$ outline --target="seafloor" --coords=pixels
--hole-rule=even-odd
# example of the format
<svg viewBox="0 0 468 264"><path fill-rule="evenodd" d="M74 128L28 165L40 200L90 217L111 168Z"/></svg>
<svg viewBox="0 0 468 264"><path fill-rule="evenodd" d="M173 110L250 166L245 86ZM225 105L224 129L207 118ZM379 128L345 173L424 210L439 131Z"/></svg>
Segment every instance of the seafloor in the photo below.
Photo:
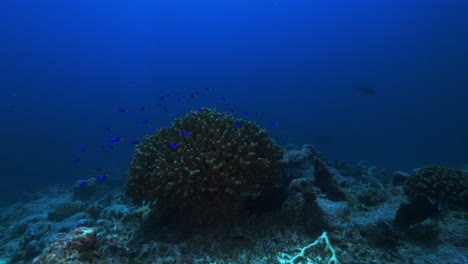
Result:
<svg viewBox="0 0 468 264"><path fill-rule="evenodd" d="M440 208L435 215L423 221L404 228L396 227L394 223L395 215L400 205L408 200L403 191L402 182L411 172L390 172L381 167L362 162L356 165L326 161L319 172L316 164L318 152L310 146L306 145L301 147L289 146L285 148L286 178L289 185L285 194L285 199L277 206L265 206L269 210L252 210L236 220L228 223L193 227L184 226L173 219L170 212L154 212L149 205L136 206L123 196L122 186L125 181L125 176L109 178L107 182L88 192L78 192L76 186L54 185L42 191L25 194L23 200L3 209L0 214L0 264L13 263L63 263L82 264L86 263L107 264L115 263L136 264L255 263L271 264L278 263L346 263L353 264L376 263L428 264L445 263L457 264L468 263L468 218L466 209ZM324 174L336 185L331 187L323 183ZM271 203L280 200L272 192L269 196ZM317 185L317 177L321 177L321 183ZM257 204L256 209L263 208Z"/></svg>

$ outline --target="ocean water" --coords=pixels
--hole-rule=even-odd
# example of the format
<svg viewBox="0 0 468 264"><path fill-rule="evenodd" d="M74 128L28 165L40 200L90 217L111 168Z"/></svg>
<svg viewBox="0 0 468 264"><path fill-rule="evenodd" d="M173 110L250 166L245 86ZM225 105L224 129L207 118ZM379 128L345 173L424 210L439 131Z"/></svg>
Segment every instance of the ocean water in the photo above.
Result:
<svg viewBox="0 0 468 264"><path fill-rule="evenodd" d="M70 184L101 167L120 173L128 168L133 150L127 143L139 140L153 129L168 126L173 119L193 108L214 107L221 111L235 111L236 117L258 122L279 144L312 144L329 158L354 163L365 160L390 169L410 169L428 165L438 165L459 168L468 165L468 43L467 24L468 2L463 0L393 1L294 0L158 1L108 1L6 0L0 2L0 138L1 142L0 165L2 203L13 200L24 190L33 190L58 183ZM112 150L106 148L111 137L122 137L126 140ZM113 131L104 131L108 125Z"/></svg>

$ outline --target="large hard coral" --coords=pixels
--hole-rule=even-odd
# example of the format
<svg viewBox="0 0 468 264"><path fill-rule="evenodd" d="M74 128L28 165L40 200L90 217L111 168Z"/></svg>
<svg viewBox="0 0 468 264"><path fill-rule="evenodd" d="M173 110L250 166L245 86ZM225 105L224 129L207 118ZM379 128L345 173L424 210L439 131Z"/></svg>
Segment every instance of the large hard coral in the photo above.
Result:
<svg viewBox="0 0 468 264"><path fill-rule="evenodd" d="M468 177L460 170L435 166L428 166L430 167L425 167L418 170L407 179L404 184L404 188L407 195L417 201L424 200L430 200L433 202L441 202L453 205L462 205L468 202L466 195L468 191Z"/></svg>
<svg viewBox="0 0 468 264"><path fill-rule="evenodd" d="M204 108L198 111L193 111L186 115L175 120L169 128L163 128L144 138L143 142L138 145L133 157L132 164L128 172L128 180L125 186L126 196L133 198L135 202L157 201L157 207L174 207L182 209L228 208L232 209L242 201L241 192L247 192L254 184L266 186L272 185L281 173L283 167L281 161L283 151L272 139L268 137L267 132L255 124L245 120L235 120L231 115L217 112L216 110Z"/></svg>

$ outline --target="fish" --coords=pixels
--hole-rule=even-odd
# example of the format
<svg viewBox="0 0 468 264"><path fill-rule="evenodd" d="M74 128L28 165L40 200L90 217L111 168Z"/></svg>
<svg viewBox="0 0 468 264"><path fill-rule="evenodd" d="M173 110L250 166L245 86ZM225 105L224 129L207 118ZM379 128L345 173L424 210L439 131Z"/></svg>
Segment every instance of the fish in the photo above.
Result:
<svg viewBox="0 0 468 264"><path fill-rule="evenodd" d="M236 128L240 129L241 127L242 129L242 125L240 124L236 124L235 127Z"/></svg>
<svg viewBox="0 0 468 264"><path fill-rule="evenodd" d="M279 123L274 121L273 121L269 123L270 125L275 126L279 125Z"/></svg>
<svg viewBox="0 0 468 264"><path fill-rule="evenodd" d="M176 148L178 145L175 143L174 143L169 146L172 148Z"/></svg>
<svg viewBox="0 0 468 264"><path fill-rule="evenodd" d="M112 128L108 126L106 126L102 128L104 129L102 130L107 131L112 131Z"/></svg>
<svg viewBox="0 0 468 264"><path fill-rule="evenodd" d="M72 161L73 163L77 163L81 161L78 157L77 159L73 159Z"/></svg>
<svg viewBox="0 0 468 264"><path fill-rule="evenodd" d="M190 134L190 133L186 131L181 133L183 134L181 135L185 136L189 136Z"/></svg>
<svg viewBox="0 0 468 264"><path fill-rule="evenodd" d="M85 148L80 148L79 151L81 152L85 152L88 150Z"/></svg>
<svg viewBox="0 0 468 264"><path fill-rule="evenodd" d="M79 180L78 185L82 186L80 185L86 185L87 183L87 181L83 180L84 181L80 181Z"/></svg>
<svg viewBox="0 0 468 264"><path fill-rule="evenodd" d="M118 108L118 111L121 112L128 112L128 109L122 108Z"/></svg>
<svg viewBox="0 0 468 264"><path fill-rule="evenodd" d="M372 95L376 93L376 90L372 88L366 87L355 87L354 89L360 92L368 95Z"/></svg>
<svg viewBox="0 0 468 264"><path fill-rule="evenodd" d="M146 124L150 122L150 120L146 119L145 119L141 122L144 124Z"/></svg>
<svg viewBox="0 0 468 264"><path fill-rule="evenodd" d="M106 178L107 180L107 175L103 175L99 177L98 180L99 182L103 182Z"/></svg>
<svg viewBox="0 0 468 264"><path fill-rule="evenodd" d="M109 140L111 142L123 142L124 140L124 138L118 137L114 137Z"/></svg>

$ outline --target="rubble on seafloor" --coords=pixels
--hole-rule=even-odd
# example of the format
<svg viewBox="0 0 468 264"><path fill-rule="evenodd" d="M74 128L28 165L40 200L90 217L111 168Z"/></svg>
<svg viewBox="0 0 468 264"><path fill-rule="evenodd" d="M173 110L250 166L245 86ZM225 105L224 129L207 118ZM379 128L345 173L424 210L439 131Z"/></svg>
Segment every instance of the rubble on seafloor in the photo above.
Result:
<svg viewBox="0 0 468 264"><path fill-rule="evenodd" d="M182 227L170 209L156 210L147 204L135 205L118 190L109 193L89 192L89 197L81 197L87 192L73 193L72 189L62 185L51 186L48 190L38 193L33 200L19 202L4 208L0 214L0 264L59 263L84 264L90 263L155 264L261 263L265 264L282 263L327 264L346 263L354 264L371 263L403 263L407 264L468 263L467 209L439 208L437 213L422 221L402 228L394 225L395 216L401 205L409 202L402 185L411 174L401 171L391 173L383 168L364 162L354 165L339 161L329 162L309 144L301 147L287 146L282 161L286 164L285 181L288 193L280 206L258 212L251 210L235 221L208 226L192 227Z"/></svg>

